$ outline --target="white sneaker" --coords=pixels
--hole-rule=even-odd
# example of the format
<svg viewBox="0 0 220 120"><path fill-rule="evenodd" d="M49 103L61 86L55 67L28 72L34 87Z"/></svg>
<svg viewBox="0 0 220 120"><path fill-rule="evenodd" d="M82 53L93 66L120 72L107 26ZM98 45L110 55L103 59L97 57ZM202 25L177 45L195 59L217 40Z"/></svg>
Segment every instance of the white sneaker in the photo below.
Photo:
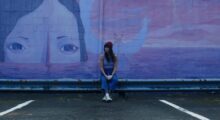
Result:
<svg viewBox="0 0 220 120"><path fill-rule="evenodd" d="M107 101L107 99L106 94L102 99L103 101Z"/></svg>
<svg viewBox="0 0 220 120"><path fill-rule="evenodd" d="M106 93L106 97L107 101L112 101L112 99L109 94L110 93Z"/></svg>

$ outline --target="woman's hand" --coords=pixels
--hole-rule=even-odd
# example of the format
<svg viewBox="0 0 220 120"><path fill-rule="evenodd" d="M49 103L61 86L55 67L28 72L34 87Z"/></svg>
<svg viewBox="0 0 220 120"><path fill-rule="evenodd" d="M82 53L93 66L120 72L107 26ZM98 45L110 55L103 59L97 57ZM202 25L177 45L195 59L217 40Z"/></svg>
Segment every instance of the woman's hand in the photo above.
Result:
<svg viewBox="0 0 220 120"><path fill-rule="evenodd" d="M104 74L105 78L108 79L108 75Z"/></svg>
<svg viewBox="0 0 220 120"><path fill-rule="evenodd" d="M104 75L107 80L111 80L112 79L112 75Z"/></svg>
<svg viewBox="0 0 220 120"><path fill-rule="evenodd" d="M109 80L113 79L112 78L112 75L108 75L107 78Z"/></svg>

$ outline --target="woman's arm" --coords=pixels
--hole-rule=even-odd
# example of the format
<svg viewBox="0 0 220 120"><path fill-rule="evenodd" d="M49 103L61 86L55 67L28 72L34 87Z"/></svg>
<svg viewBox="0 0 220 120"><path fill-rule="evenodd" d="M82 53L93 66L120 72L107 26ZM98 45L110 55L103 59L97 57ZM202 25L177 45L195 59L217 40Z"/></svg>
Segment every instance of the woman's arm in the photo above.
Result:
<svg viewBox="0 0 220 120"><path fill-rule="evenodd" d="M112 74L112 76L116 73L118 65L118 61L117 56L115 56L115 60L114 67Z"/></svg>
<svg viewBox="0 0 220 120"><path fill-rule="evenodd" d="M104 76L107 78L107 76L104 70L103 64L104 58L103 54L102 56L101 54L99 61L99 63L100 69Z"/></svg>

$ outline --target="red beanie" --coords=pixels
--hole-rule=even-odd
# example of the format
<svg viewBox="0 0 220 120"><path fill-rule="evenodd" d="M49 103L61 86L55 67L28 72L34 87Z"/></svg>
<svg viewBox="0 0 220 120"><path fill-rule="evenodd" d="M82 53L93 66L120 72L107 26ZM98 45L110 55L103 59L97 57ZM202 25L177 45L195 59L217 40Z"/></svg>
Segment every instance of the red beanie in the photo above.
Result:
<svg viewBox="0 0 220 120"><path fill-rule="evenodd" d="M106 42L105 45L106 46L110 47L111 49L113 47L113 43L109 41L110 42Z"/></svg>

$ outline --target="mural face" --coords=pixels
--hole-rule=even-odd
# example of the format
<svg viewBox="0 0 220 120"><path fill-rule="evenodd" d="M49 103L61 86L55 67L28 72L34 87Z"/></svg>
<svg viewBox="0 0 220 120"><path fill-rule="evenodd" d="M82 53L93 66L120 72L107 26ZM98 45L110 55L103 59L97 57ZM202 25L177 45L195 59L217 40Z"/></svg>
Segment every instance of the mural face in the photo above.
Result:
<svg viewBox="0 0 220 120"><path fill-rule="evenodd" d="M119 60L118 75L121 78L134 79L140 79L155 78L159 79L170 78L220 78L220 56L219 52L220 48L220 0L137 0L107 0L18 0L0 0L0 53L2 61L0 64L0 78L64 78L95 79L99 77L100 73L98 65L98 56L104 52L104 44L107 40L113 42L113 49ZM86 58L88 53L88 61Z"/></svg>
<svg viewBox="0 0 220 120"><path fill-rule="evenodd" d="M80 55L79 48L80 48L78 35L76 19L74 15L69 11L57 0L45 0L36 10L23 17L19 19L16 25L5 41L5 62L22 63L72 63L80 61Z"/></svg>

